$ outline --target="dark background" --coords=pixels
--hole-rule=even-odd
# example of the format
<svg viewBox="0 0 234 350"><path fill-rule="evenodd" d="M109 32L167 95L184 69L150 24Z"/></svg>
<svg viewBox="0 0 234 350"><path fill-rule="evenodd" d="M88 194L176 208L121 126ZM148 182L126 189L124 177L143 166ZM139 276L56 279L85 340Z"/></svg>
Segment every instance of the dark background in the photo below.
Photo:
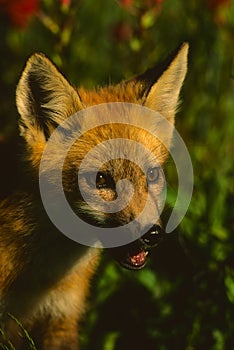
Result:
<svg viewBox="0 0 234 350"><path fill-rule="evenodd" d="M1 160L0 183L0 198L13 190L18 180L16 161L19 151L17 131L17 113L15 105L15 88L27 57L33 52L41 51L51 58L74 84L90 87L116 82L142 72L164 57L180 43L187 40L190 44L189 69L182 93L182 107L177 116L177 128L186 143L192 159L195 177L193 197L188 212L176 232L169 234L163 244L153 251L147 267L139 272L124 271L104 254L103 263L92 285L92 296L88 315L82 326L81 342L83 350L143 350L203 350L216 350L233 349L234 345L234 224L233 220L234 206L234 142L234 88L233 50L234 44L234 2L229 0L145 0L102 0L98 1L64 0L31 0L0 0L0 70L0 154ZM173 167L169 161L168 168L168 202L172 204L176 194L176 178Z"/></svg>

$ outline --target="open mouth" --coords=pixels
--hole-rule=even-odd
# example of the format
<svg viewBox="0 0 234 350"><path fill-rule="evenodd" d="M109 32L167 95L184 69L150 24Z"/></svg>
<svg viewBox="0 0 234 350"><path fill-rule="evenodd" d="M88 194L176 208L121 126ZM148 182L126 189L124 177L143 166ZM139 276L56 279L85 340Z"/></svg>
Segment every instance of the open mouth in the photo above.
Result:
<svg viewBox="0 0 234 350"><path fill-rule="evenodd" d="M119 263L124 267L128 269L133 269L137 270L143 268L146 264L147 260L148 250L144 250L142 247L137 253L137 251L133 253L127 253L126 256L119 260Z"/></svg>
<svg viewBox="0 0 234 350"><path fill-rule="evenodd" d="M137 270L141 269L146 265L147 259L150 249L158 245L162 240L164 235L164 231L160 225L154 225L148 232L139 239L127 245L113 249L113 254L115 259L119 262L121 266L131 270Z"/></svg>

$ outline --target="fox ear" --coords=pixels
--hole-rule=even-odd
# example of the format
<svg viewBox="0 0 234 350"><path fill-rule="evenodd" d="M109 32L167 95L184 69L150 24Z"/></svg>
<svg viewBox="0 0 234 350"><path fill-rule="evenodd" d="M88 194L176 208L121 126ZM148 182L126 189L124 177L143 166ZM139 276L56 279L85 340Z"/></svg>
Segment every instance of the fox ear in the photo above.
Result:
<svg viewBox="0 0 234 350"><path fill-rule="evenodd" d="M148 70L144 73L135 79L142 85L143 89L142 93L145 106L160 113L172 123L174 123L174 117L178 105L179 95L187 70L187 59L189 44L184 43L162 63L153 68Z"/></svg>
<svg viewBox="0 0 234 350"><path fill-rule="evenodd" d="M20 122L21 133L25 138L29 142L44 138L44 141L48 139L53 129L69 116L82 109L82 103L77 92L62 75L52 63L44 55L39 53L31 56L28 61L19 82L16 93L16 100L18 111L21 117Z"/></svg>

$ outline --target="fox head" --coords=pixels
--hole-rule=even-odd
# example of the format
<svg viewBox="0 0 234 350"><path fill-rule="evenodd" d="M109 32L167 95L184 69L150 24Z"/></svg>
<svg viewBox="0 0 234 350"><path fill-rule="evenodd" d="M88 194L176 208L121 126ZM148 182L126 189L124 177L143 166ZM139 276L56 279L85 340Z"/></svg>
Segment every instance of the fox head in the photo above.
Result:
<svg viewBox="0 0 234 350"><path fill-rule="evenodd" d="M17 106L20 116L20 132L26 143L29 165L38 172L43 153L49 141L55 130L60 130L52 152L48 155L46 171L50 182L56 181L53 177L53 171L60 159L61 143L67 143L75 130L79 135L78 139L72 143L67 153L63 166L62 177L63 187L67 200L74 211L86 222L99 227L110 228L126 225L134 221L131 230L131 234L139 239L122 247L114 249L114 254L123 266L133 269L138 269L144 267L146 260L146 256L150 247L158 244L161 239L163 232L159 216L162 204L161 195L164 185L164 180L161 169L166 160L172 137L171 128L160 129L160 137L156 137L154 132L159 126L157 118L148 120L147 115L143 116L143 128L135 124L136 113L140 114L140 106L144 107L144 111L155 111L173 125L181 88L186 74L187 64L188 43L181 46L164 62L136 77L113 86L104 87L94 91L88 91L82 88L75 89L57 69L49 59L42 54L34 54L29 58L18 85L16 94ZM90 115L95 109L89 107L102 105L102 113L97 118L103 118L102 122L89 129L90 119L86 117L86 111ZM117 123L112 120L113 105L115 105L120 114L125 112L126 122ZM119 196L125 205L117 210L108 210L114 203L118 202ZM65 127L57 129L78 112L77 118ZM84 167L81 167L82 162L90 151L92 151ZM122 110L122 103L127 104L128 112ZM131 184L132 192L123 180L128 180ZM148 204L145 215L141 215L147 202ZM86 196L91 201L84 200L83 191ZM112 140L119 140L113 146ZM79 172L79 185L76 179ZM137 113L134 106L138 106ZM126 157L126 153L131 156ZM145 154L144 149L148 150Z"/></svg>

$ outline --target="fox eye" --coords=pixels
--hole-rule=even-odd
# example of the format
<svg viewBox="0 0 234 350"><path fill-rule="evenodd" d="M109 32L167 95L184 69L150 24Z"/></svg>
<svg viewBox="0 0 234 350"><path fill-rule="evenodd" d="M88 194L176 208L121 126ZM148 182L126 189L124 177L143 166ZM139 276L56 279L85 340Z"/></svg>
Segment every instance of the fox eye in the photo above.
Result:
<svg viewBox="0 0 234 350"><path fill-rule="evenodd" d="M111 175L107 173L101 172L96 173L94 172L89 172L85 174L85 178L88 185L93 189L95 188L98 189L108 188L115 189L115 183Z"/></svg>
<svg viewBox="0 0 234 350"><path fill-rule="evenodd" d="M155 168L150 168L147 172L147 182L149 183L153 183L157 182L157 181L159 177L159 167L153 167Z"/></svg>
<svg viewBox="0 0 234 350"><path fill-rule="evenodd" d="M99 189L107 187L107 180L106 175L103 175L105 174L99 172L98 174L97 172L96 181L96 188Z"/></svg>
<svg viewBox="0 0 234 350"><path fill-rule="evenodd" d="M108 174L100 172L98 172L96 178L96 188L99 189L108 188L112 188L112 190L115 186L115 184L113 178Z"/></svg>

